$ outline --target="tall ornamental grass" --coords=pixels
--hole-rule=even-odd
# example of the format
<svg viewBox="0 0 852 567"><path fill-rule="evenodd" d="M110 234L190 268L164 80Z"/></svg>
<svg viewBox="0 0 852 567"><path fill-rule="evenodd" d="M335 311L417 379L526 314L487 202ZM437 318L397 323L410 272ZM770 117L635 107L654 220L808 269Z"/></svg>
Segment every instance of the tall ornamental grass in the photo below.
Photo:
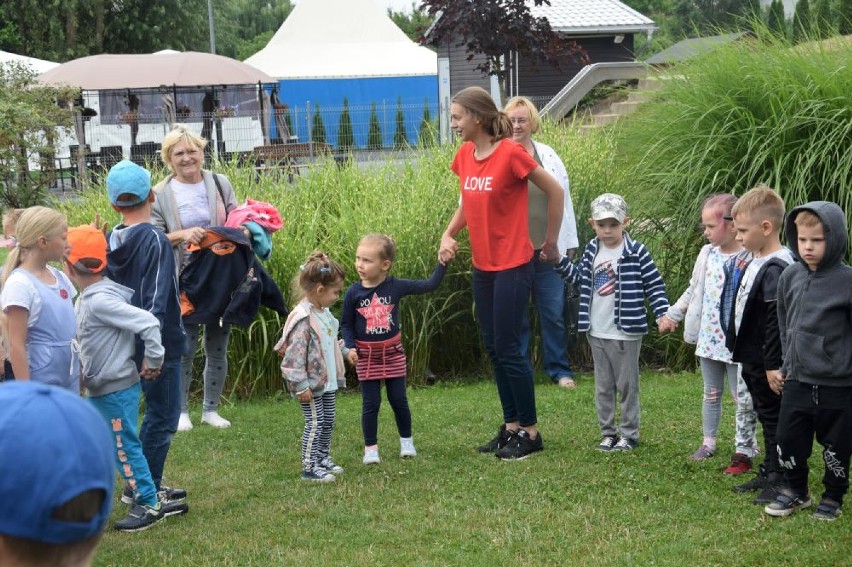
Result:
<svg viewBox="0 0 852 567"><path fill-rule="evenodd" d="M684 290L702 240L697 228L701 203L708 194L723 192L741 193L761 182L779 190L789 208L818 198L837 202L848 214L852 214L852 88L852 42L807 43L791 47L785 40L761 36L757 41L728 44L673 70L654 100L646 104L619 129L617 151L622 187L636 215L644 219L644 225L633 228L653 242L652 250L666 280L672 301ZM666 351L669 364L679 365L690 358L690 350L672 335L658 342Z"/></svg>
<svg viewBox="0 0 852 567"><path fill-rule="evenodd" d="M349 162L321 161L288 182L288 173L257 173L253 167L227 163L214 163L212 169L230 178L239 200L249 197L272 203L280 210L286 226L273 236L274 253L265 266L287 297L292 304L291 282L310 252L320 248L347 269L347 286L358 279L353 267L355 250L361 235L377 231L391 235L397 241L398 253L390 275L406 278L427 278L436 265L440 236L458 202L458 180L448 169L455 147L438 147L414 154L405 152L391 153L385 161L364 166ZM482 368L479 340L471 309L469 245L463 236L460 256L454 261L440 289L427 295L406 297L395 314L400 320L409 361L410 381L416 385L426 382L427 368L439 376ZM266 310L246 329L234 328L229 351L229 381L225 394L240 397L265 396L283 390L278 358L271 350L279 335L283 321L275 314ZM92 189L62 206L72 225L89 222L97 215L113 226L120 218L109 206L101 178ZM166 172L158 168L153 173L153 180L160 180ZM343 302L332 308L338 316Z"/></svg>

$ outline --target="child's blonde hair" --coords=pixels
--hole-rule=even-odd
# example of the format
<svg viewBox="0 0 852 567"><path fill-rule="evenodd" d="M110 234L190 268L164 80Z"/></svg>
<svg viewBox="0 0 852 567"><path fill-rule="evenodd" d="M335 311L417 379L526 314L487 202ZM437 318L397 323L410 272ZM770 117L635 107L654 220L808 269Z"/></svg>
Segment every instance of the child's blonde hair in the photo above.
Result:
<svg viewBox="0 0 852 567"><path fill-rule="evenodd" d="M771 223L775 232L780 232L785 214L785 205L779 194L773 188L760 184L745 193L732 207L731 214L735 218L739 215L747 215L759 222L766 220Z"/></svg>
<svg viewBox="0 0 852 567"><path fill-rule="evenodd" d="M2 228L4 236L14 236L19 219L25 209L17 208L11 208L4 211L2 219Z"/></svg>
<svg viewBox="0 0 852 567"><path fill-rule="evenodd" d="M41 206L34 206L24 210L17 222L16 231L17 245L9 253L0 278L0 286L4 285L12 271L19 266L22 260L22 255L37 244L39 238L44 237L50 238L58 235L66 224L66 217L60 212L50 208Z"/></svg>
<svg viewBox="0 0 852 567"><path fill-rule="evenodd" d="M359 244L370 242L377 245L382 260L386 260L393 263L395 259L396 249L395 241L388 235L377 233L372 233L363 236L359 242Z"/></svg>
<svg viewBox="0 0 852 567"><path fill-rule="evenodd" d="M340 264L331 260L324 252L318 250L313 252L300 267L300 271L295 277L292 284L293 295L297 303L303 299L307 294L312 292L321 285L326 287L345 280L345 271Z"/></svg>

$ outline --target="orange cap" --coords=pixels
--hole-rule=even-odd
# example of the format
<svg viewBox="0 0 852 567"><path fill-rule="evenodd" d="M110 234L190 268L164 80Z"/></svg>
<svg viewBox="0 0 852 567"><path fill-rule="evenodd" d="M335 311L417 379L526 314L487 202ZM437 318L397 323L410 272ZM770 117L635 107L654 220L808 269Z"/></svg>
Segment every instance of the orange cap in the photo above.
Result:
<svg viewBox="0 0 852 567"><path fill-rule="evenodd" d="M70 250L66 259L78 270L89 273L100 273L107 265L107 243L103 232L89 225L82 225L68 229L67 240ZM81 260L86 260L85 264Z"/></svg>

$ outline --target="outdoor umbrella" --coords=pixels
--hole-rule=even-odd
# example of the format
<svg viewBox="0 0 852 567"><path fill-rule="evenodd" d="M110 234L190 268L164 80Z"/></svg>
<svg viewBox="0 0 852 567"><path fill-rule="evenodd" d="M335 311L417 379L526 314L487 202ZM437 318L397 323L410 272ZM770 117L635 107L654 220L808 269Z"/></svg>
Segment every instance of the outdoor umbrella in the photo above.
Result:
<svg viewBox="0 0 852 567"><path fill-rule="evenodd" d="M86 90L95 90L156 88L162 86L191 87L196 86L241 85L261 83L276 83L275 79L255 68L234 59L209 53L189 52L140 54L104 54L80 58L62 64L40 75L38 81L46 85L71 85Z"/></svg>

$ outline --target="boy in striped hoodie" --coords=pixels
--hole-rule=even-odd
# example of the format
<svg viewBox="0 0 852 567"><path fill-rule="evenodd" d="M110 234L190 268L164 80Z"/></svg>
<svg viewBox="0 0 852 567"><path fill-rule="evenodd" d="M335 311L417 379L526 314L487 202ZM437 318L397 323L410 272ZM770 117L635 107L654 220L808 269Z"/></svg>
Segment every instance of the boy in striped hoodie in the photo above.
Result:
<svg viewBox="0 0 852 567"><path fill-rule="evenodd" d="M592 202L589 223L597 234L586 247L578 265L573 263L564 255L556 268L563 278L579 286L580 296L578 330L586 332L593 356L596 391L596 410L603 438L597 448L601 451L630 451L639 444L639 355L642 337L648 330L645 302L647 297L658 323L669 308L664 282L647 248L642 244L631 239L624 230L628 223L627 205L621 196L605 192ZM620 427L615 426L616 392L620 395L621 414Z"/></svg>

